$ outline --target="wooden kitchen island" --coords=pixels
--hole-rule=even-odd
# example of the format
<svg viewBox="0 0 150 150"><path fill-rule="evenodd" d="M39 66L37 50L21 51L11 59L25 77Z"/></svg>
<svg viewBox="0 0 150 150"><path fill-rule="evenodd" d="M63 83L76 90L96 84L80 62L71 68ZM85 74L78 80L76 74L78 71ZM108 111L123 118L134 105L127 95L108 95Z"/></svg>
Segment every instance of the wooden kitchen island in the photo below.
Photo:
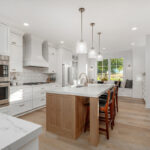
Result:
<svg viewBox="0 0 150 150"><path fill-rule="evenodd" d="M85 122L86 108L85 104L88 100L90 103L90 134L89 141L91 145L97 146L99 142L99 96L101 95L114 86L111 84L103 84L105 85L99 84L94 84L86 87L62 87L53 89L49 89L47 92L46 111L46 126L47 130L56 134L71 138L76 139L80 136L83 131L84 126Z"/></svg>

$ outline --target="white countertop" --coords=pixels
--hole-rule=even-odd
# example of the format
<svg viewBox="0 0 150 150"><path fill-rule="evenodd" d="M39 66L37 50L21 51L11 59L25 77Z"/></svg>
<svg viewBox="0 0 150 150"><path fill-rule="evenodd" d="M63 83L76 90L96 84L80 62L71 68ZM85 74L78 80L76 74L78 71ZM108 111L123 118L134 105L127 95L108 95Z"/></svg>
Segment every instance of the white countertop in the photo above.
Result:
<svg viewBox="0 0 150 150"><path fill-rule="evenodd" d="M98 97L103 94L108 90L114 86L114 84L91 84L85 87L78 87L80 88L74 87L63 87L55 88L47 90L47 93L59 94L70 95L80 96L89 97Z"/></svg>
<svg viewBox="0 0 150 150"><path fill-rule="evenodd" d="M17 118L0 113L0 150L17 150L25 144L26 144L37 137L42 133L42 127L39 125Z"/></svg>

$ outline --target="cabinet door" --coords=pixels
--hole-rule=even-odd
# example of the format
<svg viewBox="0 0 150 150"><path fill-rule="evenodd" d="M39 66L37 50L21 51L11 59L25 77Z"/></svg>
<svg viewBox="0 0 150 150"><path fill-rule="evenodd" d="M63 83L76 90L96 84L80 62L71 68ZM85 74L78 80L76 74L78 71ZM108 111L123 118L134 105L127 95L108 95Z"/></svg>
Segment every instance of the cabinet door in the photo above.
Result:
<svg viewBox="0 0 150 150"><path fill-rule="evenodd" d="M20 46L18 46L14 44L10 44L10 72L22 72L23 70L23 53L22 55L23 51L22 53L22 47Z"/></svg>
<svg viewBox="0 0 150 150"><path fill-rule="evenodd" d="M33 108L35 108L39 107L40 95L40 88L38 87L33 87Z"/></svg>
<svg viewBox="0 0 150 150"><path fill-rule="evenodd" d="M14 33L11 32L10 34L10 38L9 43L13 45L22 46L22 36L18 34Z"/></svg>
<svg viewBox="0 0 150 150"><path fill-rule="evenodd" d="M18 87L11 87L10 90L10 101L9 99L10 103L17 103L23 101L23 89Z"/></svg>
<svg viewBox="0 0 150 150"><path fill-rule="evenodd" d="M57 67L56 62L56 52L55 48L50 48L49 53L49 72L52 73L56 73L56 65Z"/></svg>
<svg viewBox="0 0 150 150"><path fill-rule="evenodd" d="M4 25L0 24L0 54L3 55L8 55L8 27Z"/></svg>

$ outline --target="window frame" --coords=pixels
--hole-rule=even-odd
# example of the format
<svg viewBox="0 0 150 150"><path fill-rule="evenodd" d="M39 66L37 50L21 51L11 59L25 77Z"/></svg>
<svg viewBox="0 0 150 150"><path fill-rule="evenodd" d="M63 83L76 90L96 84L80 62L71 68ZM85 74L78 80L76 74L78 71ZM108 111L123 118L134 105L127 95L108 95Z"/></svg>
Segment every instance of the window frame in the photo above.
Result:
<svg viewBox="0 0 150 150"><path fill-rule="evenodd" d="M119 81L119 79L117 80L111 80L112 71L111 70L112 67L111 68L112 64L111 66L111 60L113 59L123 59L122 64L121 64L123 68L122 70L123 72L121 81L125 80L124 79L124 64L125 58L123 57L116 57L114 58L107 58L103 60L108 60L108 72L107 76L108 80L106 81ZM98 69L99 65L98 67L99 60L97 63L97 81L101 81L103 80L98 80L98 76L99 74L103 74L103 66L104 68L103 63L102 61L102 73L98 73ZM116 68L121 65L117 65L117 64L118 63L115 64ZM118 60L116 60L116 61L117 61Z"/></svg>

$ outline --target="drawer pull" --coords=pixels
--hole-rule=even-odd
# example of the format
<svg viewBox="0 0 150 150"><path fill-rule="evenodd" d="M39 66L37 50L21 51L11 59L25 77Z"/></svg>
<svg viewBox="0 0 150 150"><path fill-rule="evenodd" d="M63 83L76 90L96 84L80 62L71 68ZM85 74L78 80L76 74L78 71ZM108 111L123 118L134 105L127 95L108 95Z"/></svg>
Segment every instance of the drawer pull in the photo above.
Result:
<svg viewBox="0 0 150 150"><path fill-rule="evenodd" d="M21 107L25 106L23 103L22 105L18 105Z"/></svg>
<svg viewBox="0 0 150 150"><path fill-rule="evenodd" d="M12 42L13 45L16 45L16 42Z"/></svg>

